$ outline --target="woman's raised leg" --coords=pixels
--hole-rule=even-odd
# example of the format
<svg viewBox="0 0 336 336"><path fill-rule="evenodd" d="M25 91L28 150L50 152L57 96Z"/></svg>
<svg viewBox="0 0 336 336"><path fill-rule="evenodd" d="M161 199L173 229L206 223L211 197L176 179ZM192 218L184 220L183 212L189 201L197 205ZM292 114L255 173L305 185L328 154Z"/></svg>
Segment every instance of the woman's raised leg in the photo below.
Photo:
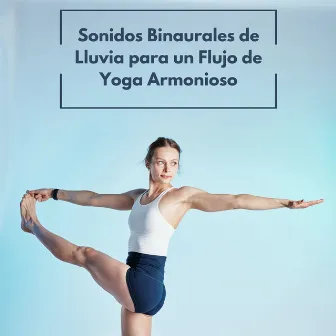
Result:
<svg viewBox="0 0 336 336"><path fill-rule="evenodd" d="M134 305L129 292L126 281L126 273L129 266L101 252L89 247L78 246L51 232L44 228L39 221L36 214L36 201L34 197L27 194L24 195L20 204L21 214L21 228L26 232L34 234L49 251L57 258L62 261L76 265L87 269L95 281L105 290L114 296L119 303L131 312L134 312Z"/></svg>

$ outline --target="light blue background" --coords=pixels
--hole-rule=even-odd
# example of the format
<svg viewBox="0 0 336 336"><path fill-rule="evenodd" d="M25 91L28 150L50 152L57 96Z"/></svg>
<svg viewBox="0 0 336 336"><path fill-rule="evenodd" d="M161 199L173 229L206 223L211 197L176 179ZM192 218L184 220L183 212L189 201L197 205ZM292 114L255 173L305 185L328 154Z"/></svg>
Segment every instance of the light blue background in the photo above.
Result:
<svg viewBox="0 0 336 336"><path fill-rule="evenodd" d="M324 204L304 210L238 211L211 213L189 212L171 240L166 270L167 299L163 309L153 320L153 335L177 335L284 336L330 336L336 333L335 310L336 256L335 241L335 181L336 155L334 61L335 8L330 6L278 7L279 37L267 71L278 73L278 110L198 110L194 111L164 110L59 110L59 74L63 68L62 51L59 46L59 9L68 8L57 4L21 3L11 10L10 6L2 8L0 44L1 50L1 157L0 251L2 258L0 289L0 334L8 336L71 335L92 335L103 336L120 334L120 307L115 300L99 287L84 270L58 261L32 236L23 233L20 228L19 203L23 193L28 189L44 187L117 193L139 187L147 187L147 172L141 162L149 144L159 136L169 136L182 146L181 173L174 182L174 186L190 185L215 193L247 193L260 196L309 200L325 198ZM122 261L126 260L128 235L127 212L76 206L70 203L50 201L37 205L39 220L50 230L77 244L92 246ZM241 105L249 102L243 94L240 98ZM160 103L161 95L154 95L153 102ZM181 88L177 94L184 97L186 91ZM78 95L77 89L73 87L71 94Z"/></svg>

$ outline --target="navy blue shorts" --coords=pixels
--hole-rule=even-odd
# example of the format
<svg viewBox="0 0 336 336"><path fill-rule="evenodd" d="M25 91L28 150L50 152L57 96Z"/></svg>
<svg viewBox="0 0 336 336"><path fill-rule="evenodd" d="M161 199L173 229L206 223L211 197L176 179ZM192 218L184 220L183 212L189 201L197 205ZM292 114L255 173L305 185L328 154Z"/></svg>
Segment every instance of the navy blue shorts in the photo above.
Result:
<svg viewBox="0 0 336 336"><path fill-rule="evenodd" d="M160 256L134 252L128 252L128 257L125 263L130 266L126 274L126 280L129 291L135 307L135 312L153 316L161 309L164 303L166 295L166 291L164 283L164 269L166 260L166 256Z"/></svg>

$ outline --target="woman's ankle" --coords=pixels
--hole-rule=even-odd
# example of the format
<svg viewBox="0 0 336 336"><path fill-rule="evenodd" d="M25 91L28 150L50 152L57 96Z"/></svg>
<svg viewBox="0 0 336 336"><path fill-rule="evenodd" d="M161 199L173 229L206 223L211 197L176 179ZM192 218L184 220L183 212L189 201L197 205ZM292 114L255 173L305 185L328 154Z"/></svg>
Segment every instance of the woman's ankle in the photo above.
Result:
<svg viewBox="0 0 336 336"><path fill-rule="evenodd" d="M28 229L32 232L34 233L34 229L35 230L39 227L41 226L40 222L36 219L33 220L31 217L30 219L26 221L25 225L27 229Z"/></svg>

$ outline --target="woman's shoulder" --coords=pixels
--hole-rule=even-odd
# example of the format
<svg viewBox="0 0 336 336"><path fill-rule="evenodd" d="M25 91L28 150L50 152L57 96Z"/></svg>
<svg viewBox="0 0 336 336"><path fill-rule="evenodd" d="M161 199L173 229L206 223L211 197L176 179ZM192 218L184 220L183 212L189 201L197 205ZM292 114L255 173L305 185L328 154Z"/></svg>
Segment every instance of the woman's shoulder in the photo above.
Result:
<svg viewBox="0 0 336 336"><path fill-rule="evenodd" d="M176 191L182 194L192 194L200 192L204 192L205 191L201 189L196 187L190 186L182 186L178 188L175 188Z"/></svg>
<svg viewBox="0 0 336 336"><path fill-rule="evenodd" d="M144 188L136 188L138 189L134 189L127 192L129 196L130 195L134 201L141 195L148 190Z"/></svg>
<svg viewBox="0 0 336 336"><path fill-rule="evenodd" d="M186 201L191 197L196 194L203 192L204 192L204 190L191 186L186 186L186 185L174 189L173 191L176 197L177 197L182 201Z"/></svg>

